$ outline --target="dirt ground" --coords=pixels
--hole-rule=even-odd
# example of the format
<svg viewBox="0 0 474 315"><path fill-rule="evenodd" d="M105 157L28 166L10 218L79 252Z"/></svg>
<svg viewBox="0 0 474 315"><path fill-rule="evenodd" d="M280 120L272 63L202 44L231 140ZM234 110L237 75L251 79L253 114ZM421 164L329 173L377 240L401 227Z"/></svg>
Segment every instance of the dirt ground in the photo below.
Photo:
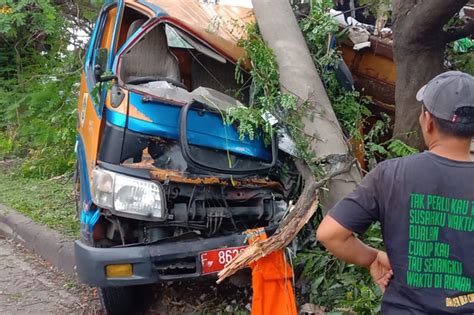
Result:
<svg viewBox="0 0 474 315"><path fill-rule="evenodd" d="M58 272L50 265L9 240L0 237L0 314L95 314L100 313L98 299L93 297L93 290L77 284L75 280L64 276Z"/></svg>

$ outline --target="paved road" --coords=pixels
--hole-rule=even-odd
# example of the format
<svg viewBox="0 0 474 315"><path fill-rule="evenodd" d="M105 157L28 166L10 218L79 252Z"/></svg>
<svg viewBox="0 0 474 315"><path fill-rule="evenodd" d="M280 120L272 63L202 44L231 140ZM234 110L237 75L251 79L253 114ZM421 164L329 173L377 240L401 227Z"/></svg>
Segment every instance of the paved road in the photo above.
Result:
<svg viewBox="0 0 474 315"><path fill-rule="evenodd" d="M67 278L54 270L46 263L37 257L27 252L23 248L0 236L0 314L94 314L98 308L94 299L88 297L93 296L92 292L79 285L73 280Z"/></svg>
<svg viewBox="0 0 474 315"><path fill-rule="evenodd" d="M32 314L36 315L53 314L96 314L105 315L100 307L96 291L81 284L57 271L42 259L0 235L0 315L21 314ZM148 310L139 312L139 314L153 315L178 314L227 313L241 312L250 308L249 300L250 288L238 288L229 284L216 286L213 279L208 281L186 282L182 283L178 282L168 285L157 285L149 288L152 293L151 299L141 304Z"/></svg>

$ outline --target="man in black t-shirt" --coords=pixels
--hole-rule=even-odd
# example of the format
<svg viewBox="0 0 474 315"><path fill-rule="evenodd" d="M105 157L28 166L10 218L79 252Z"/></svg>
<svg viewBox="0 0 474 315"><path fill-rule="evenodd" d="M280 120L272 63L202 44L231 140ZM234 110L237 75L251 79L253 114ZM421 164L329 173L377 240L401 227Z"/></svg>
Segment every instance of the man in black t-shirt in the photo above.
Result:
<svg viewBox="0 0 474 315"><path fill-rule="evenodd" d="M374 280L384 292L381 314L474 314L474 163L470 159L470 145L474 132L474 77L464 73L451 71L437 76L418 92L417 99L423 104L419 120L425 142L429 150L412 156L384 161L366 176L355 190L338 203L321 222L317 232L317 237L329 251L342 260L368 268ZM370 247L361 242L353 233L362 234L375 220L381 223L386 253Z"/></svg>

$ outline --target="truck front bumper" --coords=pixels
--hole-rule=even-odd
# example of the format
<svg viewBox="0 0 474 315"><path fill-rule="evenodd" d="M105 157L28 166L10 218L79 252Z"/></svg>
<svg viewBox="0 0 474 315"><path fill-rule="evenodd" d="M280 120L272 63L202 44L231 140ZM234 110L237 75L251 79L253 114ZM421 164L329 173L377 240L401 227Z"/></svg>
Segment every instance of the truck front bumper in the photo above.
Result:
<svg viewBox="0 0 474 315"><path fill-rule="evenodd" d="M246 236L239 234L228 236L177 241L146 245L105 248L98 248L89 246L80 241L75 241L75 252L77 272L80 280L89 285L97 287L126 286L148 284L167 281L189 279L202 276L202 269L200 257L200 253L210 250L228 247L235 247L244 245ZM117 278L110 278L106 276L106 265L132 264L133 275L129 277Z"/></svg>

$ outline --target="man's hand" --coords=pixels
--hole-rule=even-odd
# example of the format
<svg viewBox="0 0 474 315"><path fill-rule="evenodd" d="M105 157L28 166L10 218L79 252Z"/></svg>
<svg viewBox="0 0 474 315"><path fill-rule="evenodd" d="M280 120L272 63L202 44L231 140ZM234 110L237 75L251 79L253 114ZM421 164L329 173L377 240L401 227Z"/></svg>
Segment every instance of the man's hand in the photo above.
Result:
<svg viewBox="0 0 474 315"><path fill-rule="evenodd" d="M387 255L384 251L378 251L377 255L373 262L370 264L369 269L371 275L374 281L379 287L383 293L384 293L390 281L393 276L393 272Z"/></svg>
<svg viewBox="0 0 474 315"><path fill-rule="evenodd" d="M317 237L329 251L337 257L349 263L358 265L369 269L371 275L382 291L383 293L388 285L393 275L392 269L388 258L385 252L377 250L363 243L354 236L353 232L347 229L340 224L328 214L321 223L317 231Z"/></svg>

